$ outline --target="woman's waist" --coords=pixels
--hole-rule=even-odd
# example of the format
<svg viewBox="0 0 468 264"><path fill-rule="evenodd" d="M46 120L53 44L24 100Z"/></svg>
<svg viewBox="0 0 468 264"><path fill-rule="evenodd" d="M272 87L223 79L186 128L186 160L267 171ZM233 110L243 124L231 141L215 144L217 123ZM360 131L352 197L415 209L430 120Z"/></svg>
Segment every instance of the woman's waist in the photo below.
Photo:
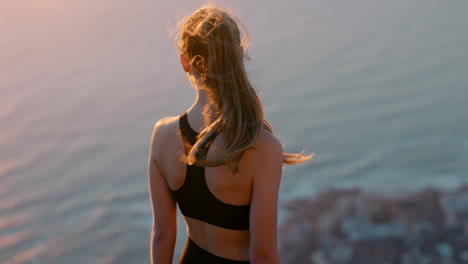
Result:
<svg viewBox="0 0 468 264"><path fill-rule="evenodd" d="M250 244L250 234L249 230L232 230L212 225L199 220L188 217L185 217L187 225L187 233L190 239L200 247L205 250L215 255L234 260L248 260Z"/></svg>

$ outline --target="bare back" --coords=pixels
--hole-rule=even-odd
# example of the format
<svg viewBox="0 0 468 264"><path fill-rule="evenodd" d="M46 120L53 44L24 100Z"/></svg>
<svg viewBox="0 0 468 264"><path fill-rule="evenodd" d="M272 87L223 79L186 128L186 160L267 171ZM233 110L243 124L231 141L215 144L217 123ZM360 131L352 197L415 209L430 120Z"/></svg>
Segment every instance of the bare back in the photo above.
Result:
<svg viewBox="0 0 468 264"><path fill-rule="evenodd" d="M187 232L189 237L202 248L216 255L226 258L236 260L248 260L249 256L249 230L232 230L220 227L195 219L188 217L184 217L187 224ZM239 172L234 175L230 169L226 166L210 167L205 168L205 177L207 185L210 191L217 199L226 204L239 205L245 205L250 203L251 199L253 170L249 170L248 157L247 152L241 160ZM156 159L170 189L175 190L179 189L185 181L187 165L180 159L184 152L183 143L178 125L179 117L171 117L166 119L167 126L164 135L164 139L158 139L161 143L157 152ZM207 156L214 155L223 150L222 135L218 135L211 146ZM189 114L189 122L193 129L198 130L202 128L202 124L191 119Z"/></svg>
<svg viewBox="0 0 468 264"><path fill-rule="evenodd" d="M188 235L198 246L214 255L227 259L243 261L257 259L269 259L269 263L280 263L277 247L277 210L278 194L282 169L283 153L281 143L269 132L264 130L251 149L244 152L239 164L240 170L235 174L226 166L210 167L205 168L204 178L210 193L222 203L234 206L241 206L250 204L248 219L249 226L247 230L232 230L189 217L185 217ZM155 231L167 228L169 237L173 237L172 233L175 225L175 198L170 194L183 186L186 180L187 166L182 160L184 153L184 146L179 127L179 116L161 119L155 126L153 133L150 155L150 192L152 199ZM216 137L211 146L207 155L209 157L223 151L222 133ZM204 128L200 119L192 119L198 116L188 110L188 121L193 130L200 131Z"/></svg>

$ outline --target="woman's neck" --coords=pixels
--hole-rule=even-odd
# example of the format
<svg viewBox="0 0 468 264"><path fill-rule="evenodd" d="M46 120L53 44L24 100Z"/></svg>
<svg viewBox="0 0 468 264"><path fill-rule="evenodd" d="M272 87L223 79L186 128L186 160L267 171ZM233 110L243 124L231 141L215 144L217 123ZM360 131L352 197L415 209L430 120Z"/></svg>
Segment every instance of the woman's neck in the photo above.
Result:
<svg viewBox="0 0 468 264"><path fill-rule="evenodd" d="M207 125L203 121L203 113L208 112L211 118L215 118L212 115L214 111L213 107L211 107L210 101L209 94L206 88L203 88L204 84L199 81L195 80L191 82L195 89L196 93L196 97L194 102L190 108L187 111L192 118L190 119L197 123L193 124L198 127L204 127ZM208 123L214 122L214 120L207 120Z"/></svg>
<svg viewBox="0 0 468 264"><path fill-rule="evenodd" d="M197 116L199 116L201 117L203 112L205 108L209 103L209 97L207 92L206 91L206 90L195 87L196 93L196 97L194 102L190 108L189 107L188 111Z"/></svg>

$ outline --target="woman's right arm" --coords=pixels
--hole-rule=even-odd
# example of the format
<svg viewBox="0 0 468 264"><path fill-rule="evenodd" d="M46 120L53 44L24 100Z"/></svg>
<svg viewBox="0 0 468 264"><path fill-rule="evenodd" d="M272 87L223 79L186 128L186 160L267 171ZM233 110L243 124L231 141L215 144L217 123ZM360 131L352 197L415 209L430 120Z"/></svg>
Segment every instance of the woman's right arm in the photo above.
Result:
<svg viewBox="0 0 468 264"><path fill-rule="evenodd" d="M263 131L254 149L249 155L250 160L249 164L254 170L252 195L250 215L250 260L252 264L277 264L281 263L277 242L277 213L278 195L283 165L283 151L280 142L269 132Z"/></svg>
<svg viewBox="0 0 468 264"><path fill-rule="evenodd" d="M172 262L174 248L176 240L177 229L176 214L176 203L167 184L166 180L157 163L156 158L156 151L162 147L157 145L164 141L161 138L161 133L164 128L162 124L165 121L161 120L154 127L150 147L148 163L148 177L150 198L153 215L153 219L150 246L150 252L151 264L171 264Z"/></svg>

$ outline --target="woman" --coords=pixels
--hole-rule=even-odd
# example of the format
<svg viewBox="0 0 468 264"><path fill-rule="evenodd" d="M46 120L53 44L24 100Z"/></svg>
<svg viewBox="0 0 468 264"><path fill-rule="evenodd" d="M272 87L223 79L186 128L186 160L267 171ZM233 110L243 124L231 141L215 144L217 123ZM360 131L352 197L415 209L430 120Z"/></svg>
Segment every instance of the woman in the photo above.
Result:
<svg viewBox="0 0 468 264"><path fill-rule="evenodd" d="M186 222L188 240L179 262L184 264L197 263L217 264L226 263L280 263L277 242L277 201L283 163L296 164L306 161L313 156L283 153L282 146L272 133L271 128L263 118L262 105L247 77L244 67L244 49L238 25L230 14L216 7L205 6L188 17L182 27L179 44L181 65L196 90L196 101L183 115L161 119L154 125L149 156L149 189L153 212L153 226L151 240L151 263L166 264L172 263L173 253L176 237L176 204L178 204Z"/></svg>

